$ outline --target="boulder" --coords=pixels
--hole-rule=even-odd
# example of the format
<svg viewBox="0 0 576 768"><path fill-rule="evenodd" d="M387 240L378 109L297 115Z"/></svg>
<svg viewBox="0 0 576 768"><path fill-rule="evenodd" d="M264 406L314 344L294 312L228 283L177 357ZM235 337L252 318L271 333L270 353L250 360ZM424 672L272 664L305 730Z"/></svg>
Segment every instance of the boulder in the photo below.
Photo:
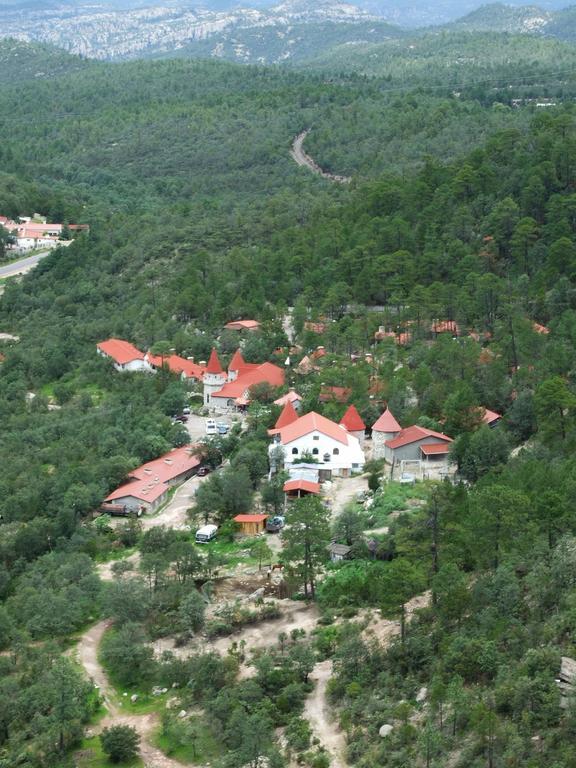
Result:
<svg viewBox="0 0 576 768"><path fill-rule="evenodd" d="M388 737L393 730L393 726L390 724L384 724L379 730L379 736L382 738Z"/></svg>
<svg viewBox="0 0 576 768"><path fill-rule="evenodd" d="M135 694L131 695L130 699L132 703L134 703L139 700L137 699L139 698L138 694Z"/></svg>
<svg viewBox="0 0 576 768"><path fill-rule="evenodd" d="M181 710L178 714L178 718L182 719L186 717L187 715L187 711L185 710Z"/></svg>
<svg viewBox="0 0 576 768"><path fill-rule="evenodd" d="M416 699L417 702L420 703L426 700L428 692L428 691L426 687L422 687L418 692Z"/></svg>

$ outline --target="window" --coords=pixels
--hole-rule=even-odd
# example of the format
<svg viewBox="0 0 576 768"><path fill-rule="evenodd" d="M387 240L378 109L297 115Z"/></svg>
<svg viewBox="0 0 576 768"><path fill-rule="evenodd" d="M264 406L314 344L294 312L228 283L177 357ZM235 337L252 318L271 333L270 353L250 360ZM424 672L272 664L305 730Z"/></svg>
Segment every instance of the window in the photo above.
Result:
<svg viewBox="0 0 576 768"><path fill-rule="evenodd" d="M299 448L296 447L292 448L292 453L293 455L297 455L298 453L298 449Z"/></svg>
<svg viewBox="0 0 576 768"><path fill-rule="evenodd" d="M314 435L313 438L314 441L319 441L319 439L320 439L318 435Z"/></svg>
<svg viewBox="0 0 576 768"><path fill-rule="evenodd" d="M338 454L339 456L339 450L338 448L334 448L333 451L333 455L337 456Z"/></svg>
<svg viewBox="0 0 576 768"><path fill-rule="evenodd" d="M313 448L312 453L314 455L318 455L319 453L319 449L317 448Z"/></svg>
<svg viewBox="0 0 576 768"><path fill-rule="evenodd" d="M329 462L330 460L330 455L329 453L325 453L323 457L324 462Z"/></svg>

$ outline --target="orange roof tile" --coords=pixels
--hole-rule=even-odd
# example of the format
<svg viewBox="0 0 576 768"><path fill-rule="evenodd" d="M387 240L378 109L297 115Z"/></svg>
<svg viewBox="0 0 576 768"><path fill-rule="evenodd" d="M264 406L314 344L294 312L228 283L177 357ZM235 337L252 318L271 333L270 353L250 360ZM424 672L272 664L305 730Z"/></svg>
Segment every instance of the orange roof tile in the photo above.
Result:
<svg viewBox="0 0 576 768"><path fill-rule="evenodd" d="M97 344L97 348L106 355L114 360L117 364L122 365L135 360L144 360L145 355L133 345L129 342L119 339L112 338Z"/></svg>
<svg viewBox="0 0 576 768"><path fill-rule="evenodd" d="M262 383L267 383L274 387L278 387L284 385L284 371L277 366L268 362L257 366L249 370L245 373L242 372L234 381L226 383L221 389L213 394L212 397L218 397L230 399L242 398L247 390L254 385Z"/></svg>
<svg viewBox="0 0 576 768"><path fill-rule="evenodd" d="M291 402L287 401L275 425L275 429L281 429L287 426L295 421L299 418Z"/></svg>
<svg viewBox="0 0 576 768"><path fill-rule="evenodd" d="M238 514L233 518L234 522L241 523L257 523L264 522L268 518L268 514Z"/></svg>
<svg viewBox="0 0 576 768"><path fill-rule="evenodd" d="M316 431L348 446L348 433L343 427L315 412L310 412L282 429L278 430L283 444L289 443L312 432Z"/></svg>
<svg viewBox="0 0 576 768"><path fill-rule="evenodd" d="M284 492L299 491L303 491L309 493L316 494L320 494L320 484L315 482L309 481L302 479L295 479L293 480L286 481L283 487Z"/></svg>
<svg viewBox="0 0 576 768"><path fill-rule="evenodd" d="M219 358L214 347L211 352L209 360L206 369L206 373L215 374L219 374L223 373Z"/></svg>
<svg viewBox="0 0 576 768"><path fill-rule="evenodd" d="M389 409L387 407L386 409L372 427L373 431L388 433L400 432L402 428L401 427Z"/></svg>
<svg viewBox="0 0 576 768"><path fill-rule="evenodd" d="M205 369L201 366L191 361L176 355L170 355L163 358L159 355L153 355L148 351L147 358L151 365L157 368L161 367L163 363L168 367L171 372L179 375L184 373L187 378L193 378L198 380L202 380Z"/></svg>
<svg viewBox="0 0 576 768"><path fill-rule="evenodd" d="M385 445L392 449L395 449L418 441L428 437L435 437L447 442L453 442L452 438L451 438L446 435L416 425L401 430L396 437L391 440L386 441Z"/></svg>
<svg viewBox="0 0 576 768"><path fill-rule="evenodd" d="M320 402L328 402L333 400L339 403L346 403L353 391L349 388L336 386L322 386L319 397Z"/></svg>
<svg viewBox="0 0 576 768"><path fill-rule="evenodd" d="M228 369L231 371L238 371L245 366L245 362L241 353L240 349L237 349L234 354L229 364Z"/></svg>
<svg viewBox="0 0 576 768"><path fill-rule="evenodd" d="M127 496L131 496L146 501L153 502L169 489L168 483L180 475L193 469L200 464L200 459L191 453L192 446L188 445L183 447L174 449L160 457L144 464L132 471L129 475L128 481L110 493L104 501L109 502Z"/></svg>
<svg viewBox="0 0 576 768"><path fill-rule="evenodd" d="M346 428L349 432L360 431L364 431L366 427L362 419L355 406L351 404L339 423Z"/></svg>
<svg viewBox="0 0 576 768"><path fill-rule="evenodd" d="M443 443L439 443L435 444L425 444L421 446L421 450L423 454L428 455L433 455L444 454L448 453L450 449L448 444Z"/></svg>
<svg viewBox="0 0 576 768"><path fill-rule="evenodd" d="M288 402L295 403L293 402L301 401L302 397L292 389L290 391L281 397L274 401L274 404L284 406Z"/></svg>

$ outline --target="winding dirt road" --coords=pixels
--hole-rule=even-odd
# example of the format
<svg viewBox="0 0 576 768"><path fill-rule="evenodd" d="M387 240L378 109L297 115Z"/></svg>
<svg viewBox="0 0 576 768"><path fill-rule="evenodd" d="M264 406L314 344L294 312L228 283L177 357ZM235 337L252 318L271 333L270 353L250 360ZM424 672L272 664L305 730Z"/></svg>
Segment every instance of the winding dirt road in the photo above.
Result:
<svg viewBox="0 0 576 768"><path fill-rule="evenodd" d="M305 152L303 145L306 138L310 132L310 128L301 133L294 139L290 153L295 162L299 165L307 168L316 174L333 182L347 184L352 181L351 177L329 173L321 168L315 160Z"/></svg>
<svg viewBox="0 0 576 768"><path fill-rule="evenodd" d="M304 712L304 716L308 721L312 730L331 757L331 768L344 768L346 764L343 757L346 745L344 735L339 729L337 724L329 713L327 698L327 685L332 676L333 668L331 659L316 664L310 676L310 680L315 684L314 690L306 700Z"/></svg>
<svg viewBox="0 0 576 768"><path fill-rule="evenodd" d="M91 729L96 733L112 725L127 725L136 729L140 736L140 754L146 768L182 768L182 764L168 757L151 743L152 736L160 723L156 714L127 714L123 713L115 698L114 692L98 659L98 651L103 635L110 626L110 620L104 620L90 628L81 638L75 650L74 654L88 676L99 689L108 713L99 723L97 729Z"/></svg>

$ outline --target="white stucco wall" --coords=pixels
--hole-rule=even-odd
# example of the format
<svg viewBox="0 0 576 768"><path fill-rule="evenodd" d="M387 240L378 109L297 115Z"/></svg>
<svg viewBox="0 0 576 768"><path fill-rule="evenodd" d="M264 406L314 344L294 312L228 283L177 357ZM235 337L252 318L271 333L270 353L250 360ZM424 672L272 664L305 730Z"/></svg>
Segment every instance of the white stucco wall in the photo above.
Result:
<svg viewBox="0 0 576 768"><path fill-rule="evenodd" d="M314 431L302 437L282 445L285 453L285 464L301 463L303 453L309 453L320 462L320 468L330 470L337 475L343 470L359 471L364 467L365 457L358 439L351 435L347 435L348 445L340 442L318 431ZM324 460L325 453L329 455L329 461ZM295 448L298 453L292 453ZM334 454L335 448L339 453ZM273 443L271 448L278 444Z"/></svg>

